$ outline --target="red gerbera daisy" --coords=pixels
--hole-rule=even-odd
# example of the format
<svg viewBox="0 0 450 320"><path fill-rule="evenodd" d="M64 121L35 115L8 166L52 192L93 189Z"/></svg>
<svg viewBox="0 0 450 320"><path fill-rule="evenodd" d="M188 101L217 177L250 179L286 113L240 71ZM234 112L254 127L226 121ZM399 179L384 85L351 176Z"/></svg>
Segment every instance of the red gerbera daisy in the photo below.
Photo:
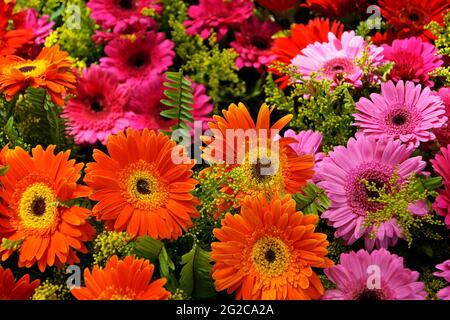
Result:
<svg viewBox="0 0 450 320"><path fill-rule="evenodd" d="M404 0L400 1L396 0L380 0L379 3L382 12L382 16L387 19L388 24L394 27L398 32L398 38L401 39L414 36L420 36L425 40L435 39L429 30L425 30L424 27L432 21L442 23L443 19L443 14L446 9L450 8L450 2L447 0L430 0L426 1L420 0Z"/></svg>
<svg viewBox="0 0 450 320"><path fill-rule="evenodd" d="M339 38L343 32L344 27L342 23L322 18L316 18L309 21L307 25L303 24L293 24L291 27L291 32L290 36L277 38L274 42L271 49L272 51L277 57L274 62L274 66L278 63L289 65L294 57L300 54L301 50L310 44L316 42L324 42L328 41L328 33L331 32ZM289 83L289 76L283 76L277 80L283 90ZM279 71L274 67L269 70L275 74L281 75Z"/></svg>
<svg viewBox="0 0 450 320"><path fill-rule="evenodd" d="M301 5L308 8L313 11L318 12L326 16L334 19L338 18L342 18L347 16L352 13L359 12L364 12L369 5L367 0L306 0L306 4Z"/></svg>
<svg viewBox="0 0 450 320"><path fill-rule="evenodd" d="M30 283L30 276L27 274L22 277L17 281L15 281L13 273L10 269L3 269L0 265L0 300L29 300L37 287L41 284L39 280L35 280Z"/></svg>
<svg viewBox="0 0 450 320"><path fill-rule="evenodd" d="M266 8L274 12L282 12L287 11L296 7L296 6L299 2L299 0L256 0L257 3Z"/></svg>

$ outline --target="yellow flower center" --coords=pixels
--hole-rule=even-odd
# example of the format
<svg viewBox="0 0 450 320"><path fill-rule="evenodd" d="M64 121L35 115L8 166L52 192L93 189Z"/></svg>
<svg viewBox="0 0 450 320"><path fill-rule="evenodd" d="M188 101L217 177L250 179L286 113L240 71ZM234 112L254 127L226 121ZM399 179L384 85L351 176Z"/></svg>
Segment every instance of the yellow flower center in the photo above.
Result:
<svg viewBox="0 0 450 320"><path fill-rule="evenodd" d="M54 223L57 212L57 202L53 190L43 183L36 183L29 186L23 193L20 199L19 206L19 214L23 226L28 229L49 229Z"/></svg>
<svg viewBox="0 0 450 320"><path fill-rule="evenodd" d="M120 177L121 183L125 192L125 196L129 203L133 204L135 207L146 210L153 210L163 206L167 201L169 194L168 186L162 182L157 171L153 165L148 163L143 160L141 160L128 166L121 172Z"/></svg>
<svg viewBox="0 0 450 320"><path fill-rule="evenodd" d="M37 60L35 61L28 61L20 63L15 64L12 68L22 73L25 77L30 78L35 78L40 76L44 74L46 70L47 66L46 61Z"/></svg>
<svg viewBox="0 0 450 320"><path fill-rule="evenodd" d="M249 151L246 155L243 164L235 169L242 178L241 180L242 184L242 189L245 193L250 194L269 189L278 188L282 182L282 171L281 167L280 154L276 152L272 152L269 148L260 147Z"/></svg>
<svg viewBox="0 0 450 320"><path fill-rule="evenodd" d="M290 260L290 256L288 247L281 239L274 237L267 236L258 240L255 244L252 250L252 260L257 271L261 274L267 276L274 277L278 276L282 274L288 269Z"/></svg>
<svg viewBox="0 0 450 320"><path fill-rule="evenodd" d="M98 299L103 300L134 300L136 293L132 290L128 288L118 288L113 286L109 286L106 290L102 292L98 298Z"/></svg>

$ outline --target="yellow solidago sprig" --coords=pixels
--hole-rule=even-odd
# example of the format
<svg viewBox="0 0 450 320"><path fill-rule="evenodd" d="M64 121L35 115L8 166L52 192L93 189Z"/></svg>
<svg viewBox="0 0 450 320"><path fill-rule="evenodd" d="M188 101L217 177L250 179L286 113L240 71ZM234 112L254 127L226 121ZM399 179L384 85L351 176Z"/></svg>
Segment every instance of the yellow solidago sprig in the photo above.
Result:
<svg viewBox="0 0 450 320"><path fill-rule="evenodd" d="M93 265L104 265L112 256L116 255L120 257L124 257L129 255L133 252L134 242L131 241L132 237L125 232L105 231L98 235L94 241L93 252L93 256L94 260Z"/></svg>
<svg viewBox="0 0 450 320"><path fill-rule="evenodd" d="M398 174L394 173L391 178L389 184L391 186L389 189L384 186L378 187L373 183L367 181L363 181L368 192L379 195L375 198L368 199L382 205L382 209L372 212L368 212L364 223L364 227L374 227L371 236L375 237L381 224L395 218L409 247L411 246L413 239L413 233L424 228L426 225L442 225L442 223L429 213L422 216L413 215L410 211L410 206L420 201L425 201L430 197L434 197L438 194L423 187L422 181L416 175L412 175L407 181L401 182ZM425 235L432 239L439 240L442 236L429 232Z"/></svg>
<svg viewBox="0 0 450 320"><path fill-rule="evenodd" d="M60 284L56 284L49 281L50 280L45 280L35 291L35 292L32 297L32 300L62 300L65 295L64 289L64 285Z"/></svg>
<svg viewBox="0 0 450 320"><path fill-rule="evenodd" d="M442 25L434 21L429 24L426 28L430 30L433 34L437 38L434 43L440 54L444 56L450 56L450 11L448 11L444 18L444 24ZM439 67L430 74L434 77L444 78L445 85L450 85L450 67L448 66L446 67Z"/></svg>

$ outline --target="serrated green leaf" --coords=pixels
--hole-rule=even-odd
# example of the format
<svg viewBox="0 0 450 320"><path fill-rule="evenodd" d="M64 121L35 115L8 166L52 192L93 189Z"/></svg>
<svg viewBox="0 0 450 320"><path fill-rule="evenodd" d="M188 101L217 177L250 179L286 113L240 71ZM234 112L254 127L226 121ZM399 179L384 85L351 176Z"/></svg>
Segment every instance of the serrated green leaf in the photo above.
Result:
<svg viewBox="0 0 450 320"><path fill-rule="evenodd" d="M215 295L214 285L211 276L212 267L211 262L210 252L205 251L196 244L195 243L190 251L182 256L182 260L181 262L183 266L181 271L180 284L180 288L195 299L204 299L209 298Z"/></svg>

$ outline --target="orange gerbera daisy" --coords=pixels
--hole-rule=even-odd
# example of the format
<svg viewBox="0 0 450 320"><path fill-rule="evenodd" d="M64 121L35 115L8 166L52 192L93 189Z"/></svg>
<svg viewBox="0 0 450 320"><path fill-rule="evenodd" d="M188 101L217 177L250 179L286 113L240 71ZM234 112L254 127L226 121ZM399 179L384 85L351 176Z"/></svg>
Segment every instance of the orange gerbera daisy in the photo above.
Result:
<svg viewBox="0 0 450 320"><path fill-rule="evenodd" d="M37 287L40 285L40 280L35 280L30 283L30 278L29 274L25 275L16 282L13 275L12 271L9 269L3 269L0 265L0 300L29 300Z"/></svg>
<svg viewBox="0 0 450 320"><path fill-rule="evenodd" d="M128 256L123 260L118 260L118 256L113 256L102 270L97 266L94 267L92 273L86 268L84 272L84 279L86 287L72 289L71 292L78 300L166 300L171 294L163 287L166 282L165 277L152 282L151 280L154 270L154 266L148 260L140 259L136 259L132 256Z"/></svg>
<svg viewBox="0 0 450 320"><path fill-rule="evenodd" d="M271 126L270 121L271 110L264 103L261 107L255 124L248 109L240 102L238 106L231 104L228 110L223 110L223 117L217 115L213 116L214 121L208 124L214 135L211 139L205 136L204 140L208 145L204 150L203 156L206 160L226 167L228 171L232 171L233 181L222 188L223 193L235 194L235 203L238 207L246 195L256 195L282 189L289 193L299 193L313 175L313 155L300 156L288 145L297 141L292 138L286 138L274 139L280 131L291 119L291 115L285 116ZM231 205L224 203L219 206L219 213Z"/></svg>
<svg viewBox="0 0 450 320"><path fill-rule="evenodd" d="M308 24L293 24L291 27L291 31L289 36L278 38L274 40L271 50L278 58L272 62L274 66L278 64L287 65L291 64L292 59L301 53L302 49L315 42L328 42L328 33L331 32L339 38L343 32L344 26L340 21L330 21L329 19L321 18L316 18L309 21ZM289 77L281 75L279 71L275 67L270 69L272 73L283 76L276 81L279 82L282 89L286 88L289 83Z"/></svg>
<svg viewBox="0 0 450 320"><path fill-rule="evenodd" d="M11 55L4 58L0 59L0 91L4 93L8 101L12 99L16 94L28 86L36 88L45 88L51 97L54 103L60 105L64 104L63 96L69 93L75 93L76 85L76 78L71 69L72 64L67 53L59 50L59 45L49 48L43 48L35 60L27 60L17 56Z"/></svg>
<svg viewBox="0 0 450 320"><path fill-rule="evenodd" d="M144 129L142 133L137 130L128 129L125 135L122 131L115 135L110 135L106 146L110 156L96 149L93 156L96 162L87 164L85 182L95 190L90 198L99 202L94 206L93 211L97 218L106 221L107 228L119 231L125 230L132 235L148 235L154 238L165 239L177 239L192 223L191 218L198 217L196 206L199 202L191 193L195 188L197 181L192 178L192 169L194 161L186 158L178 164L172 160L172 156L175 152L175 143L161 133Z"/></svg>
<svg viewBox="0 0 450 320"><path fill-rule="evenodd" d="M84 208L70 205L71 200L89 195L90 191L88 187L77 184L83 164L75 164L75 160L68 160L70 151L54 154L55 146L49 146L45 151L40 145L32 150L32 157L22 148L17 147L13 150L6 152L5 159L9 168L7 173L0 177L0 183L3 187L0 191L0 211L5 217L0 224L0 228L5 228L9 235L7 239L21 244L18 250L19 256L18 267L30 267L37 263L40 270L44 271L47 266L78 263L79 261L74 249L84 253L88 252L83 242L93 239L95 231L86 220L90 216L90 211ZM12 253L13 249L1 246L2 260L6 260Z"/></svg>
<svg viewBox="0 0 450 320"><path fill-rule="evenodd" d="M284 299L301 300L318 299L324 294L324 289L318 276L313 272L312 267L325 268L333 265L332 261L326 258L328 242L325 234L315 232L315 226L319 220L317 215L304 215L300 212L296 212L296 203L288 194L281 199L277 193L270 201L263 194L255 198L247 197L242 207L240 214L232 215L228 213L222 221L222 228L214 230L214 234L219 241L212 243L212 259L216 262L213 268L212 276L215 281L216 290L221 291L227 289L228 293L236 292L236 298L245 300L274 299L280 300Z"/></svg>

